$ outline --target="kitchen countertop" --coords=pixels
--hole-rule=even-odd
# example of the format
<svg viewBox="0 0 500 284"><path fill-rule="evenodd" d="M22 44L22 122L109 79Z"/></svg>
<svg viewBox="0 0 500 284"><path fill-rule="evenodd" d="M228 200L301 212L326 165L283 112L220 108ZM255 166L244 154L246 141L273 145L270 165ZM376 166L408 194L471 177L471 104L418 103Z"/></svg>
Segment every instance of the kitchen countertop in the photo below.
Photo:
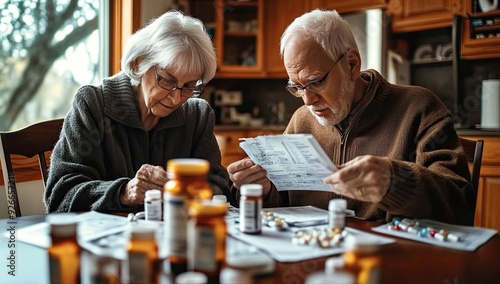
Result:
<svg viewBox="0 0 500 284"><path fill-rule="evenodd" d="M215 126L215 131L255 131L253 130L260 131L272 131L281 132L285 130L286 126L284 125L261 125L257 126L245 125L228 125L218 124L216 125Z"/></svg>
<svg viewBox="0 0 500 284"><path fill-rule="evenodd" d="M457 134L460 136L483 136L500 137L500 129L496 130L492 130L474 129L462 129L458 128L457 130Z"/></svg>
<svg viewBox="0 0 500 284"><path fill-rule="evenodd" d="M260 131L272 131L281 132L285 130L286 126L284 125L268 125L254 126L232 125L227 125L219 124L215 126L215 131L251 131L255 130ZM500 129L496 130L492 130L474 129L457 128L457 134L460 136L483 136L500 137Z"/></svg>

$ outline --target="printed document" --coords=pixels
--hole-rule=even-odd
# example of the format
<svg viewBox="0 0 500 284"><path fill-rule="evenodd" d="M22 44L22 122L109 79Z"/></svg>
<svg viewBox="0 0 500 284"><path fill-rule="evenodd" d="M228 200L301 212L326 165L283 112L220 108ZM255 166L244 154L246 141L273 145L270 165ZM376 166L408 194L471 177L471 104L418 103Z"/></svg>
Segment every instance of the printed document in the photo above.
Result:
<svg viewBox="0 0 500 284"><path fill-rule="evenodd" d="M278 191L291 190L308 190L331 191L330 186L323 183L323 178L338 170L323 150L315 138L310 134L285 134L283 135L266 135L253 138L241 138L240 146L255 163L261 166L267 171L268 177L276 187Z"/></svg>

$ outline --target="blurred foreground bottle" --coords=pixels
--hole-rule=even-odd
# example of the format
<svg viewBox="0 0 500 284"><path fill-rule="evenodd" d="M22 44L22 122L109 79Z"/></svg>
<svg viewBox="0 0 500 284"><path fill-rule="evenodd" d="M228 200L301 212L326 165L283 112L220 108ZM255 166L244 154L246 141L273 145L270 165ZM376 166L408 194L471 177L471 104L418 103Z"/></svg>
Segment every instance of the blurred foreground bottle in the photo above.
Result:
<svg viewBox="0 0 500 284"><path fill-rule="evenodd" d="M189 211L189 218L187 230L188 236L188 267L190 271L200 272L206 275L209 283L219 283L219 275L222 268L225 264L226 252L226 236L227 228L225 218L227 211L227 203L208 201L192 202Z"/></svg>
<svg viewBox="0 0 500 284"><path fill-rule="evenodd" d="M129 278L128 282L132 284L158 284L161 270L161 261L159 257L158 246L156 240L156 234L157 228L156 224L139 223L133 225L131 228L130 239L127 248L127 266Z"/></svg>
<svg viewBox="0 0 500 284"><path fill-rule="evenodd" d="M370 237L349 235L344 239L345 251L341 257L333 257L327 260L325 265L327 274L336 274L345 272L354 276L356 284L378 284L380 281L380 273L381 259L375 253L378 249L377 241Z"/></svg>
<svg viewBox="0 0 500 284"><path fill-rule="evenodd" d="M78 222L76 213L53 213L46 216L46 221L49 225L50 231L51 244L48 250L50 273L50 280L52 284L67 283L80 283L80 254L81 250L77 240L77 224Z"/></svg>
<svg viewBox="0 0 500 284"><path fill-rule="evenodd" d="M210 167L209 161L201 159L192 159L172 159L167 162L167 172L169 180L165 185L164 190L164 233L165 243L167 250L167 257L170 264L170 271L174 276L187 271L187 240L186 235L188 216L188 209L191 203L195 201L208 200L212 199L213 192L207 181L207 177Z"/></svg>

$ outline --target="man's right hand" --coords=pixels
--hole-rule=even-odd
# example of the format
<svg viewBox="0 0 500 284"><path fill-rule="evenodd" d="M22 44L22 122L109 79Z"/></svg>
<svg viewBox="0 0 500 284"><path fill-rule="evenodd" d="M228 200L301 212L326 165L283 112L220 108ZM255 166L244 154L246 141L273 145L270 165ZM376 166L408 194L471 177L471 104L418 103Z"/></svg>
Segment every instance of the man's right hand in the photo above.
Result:
<svg viewBox="0 0 500 284"><path fill-rule="evenodd" d="M267 172L259 165L257 165L248 157L241 160L231 163L227 168L228 173L231 180L236 188L240 189L241 185L246 184L261 184L263 188L263 196L268 195L271 189L271 183L267 176Z"/></svg>

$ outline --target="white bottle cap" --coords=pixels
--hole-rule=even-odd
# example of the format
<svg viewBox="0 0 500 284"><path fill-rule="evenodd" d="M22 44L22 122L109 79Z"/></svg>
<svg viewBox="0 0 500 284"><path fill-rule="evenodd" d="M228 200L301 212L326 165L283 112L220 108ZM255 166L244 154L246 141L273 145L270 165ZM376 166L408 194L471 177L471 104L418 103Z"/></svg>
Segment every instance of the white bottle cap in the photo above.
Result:
<svg viewBox="0 0 500 284"><path fill-rule="evenodd" d="M224 195L214 195L212 199L213 202L216 203L227 203L227 197Z"/></svg>
<svg viewBox="0 0 500 284"><path fill-rule="evenodd" d="M223 269L222 270L220 274L220 284L236 284L234 283L243 284L252 284L253 282L253 277L251 273L247 271L235 269L227 267Z"/></svg>
<svg viewBox="0 0 500 284"><path fill-rule="evenodd" d="M347 201L344 199L331 199L329 202L329 210L333 210L337 211L342 210L346 210L347 206Z"/></svg>
<svg viewBox="0 0 500 284"><path fill-rule="evenodd" d="M334 273L317 272L310 274L306 279L305 284L323 284L327 283L350 284L354 284L355 282L354 276L352 274L345 272L338 271Z"/></svg>
<svg viewBox="0 0 500 284"><path fill-rule="evenodd" d="M50 232L52 236L59 237L68 237L75 236L77 233L78 214L74 213L53 213L47 215L45 219L48 224L49 224L50 228Z"/></svg>
<svg viewBox="0 0 500 284"><path fill-rule="evenodd" d="M346 250L353 251L364 254L370 254L376 252L380 246L380 245L377 239L373 237L360 235L348 235L344 240L344 246Z"/></svg>
<svg viewBox="0 0 500 284"><path fill-rule="evenodd" d="M150 189L152 190L147 190L145 196L145 198L148 198L157 199L161 198L161 191L157 189Z"/></svg>
<svg viewBox="0 0 500 284"><path fill-rule="evenodd" d="M130 238L133 240L155 240L155 238L156 232L158 228L157 224L153 223L136 223L138 224L133 224L131 227L131 233Z"/></svg>
<svg viewBox="0 0 500 284"><path fill-rule="evenodd" d="M336 257L331 257L326 260L325 265L325 272L328 273L333 273L343 269L345 262L345 260L343 256L338 256Z"/></svg>
<svg viewBox="0 0 500 284"><path fill-rule="evenodd" d="M262 185L258 184L243 184L240 189L241 195L250 196L262 196L263 190Z"/></svg>
<svg viewBox="0 0 500 284"><path fill-rule="evenodd" d="M178 284L206 284L208 280L206 275L202 273L198 272L188 271L190 272L185 272L178 275L175 279L175 283Z"/></svg>

